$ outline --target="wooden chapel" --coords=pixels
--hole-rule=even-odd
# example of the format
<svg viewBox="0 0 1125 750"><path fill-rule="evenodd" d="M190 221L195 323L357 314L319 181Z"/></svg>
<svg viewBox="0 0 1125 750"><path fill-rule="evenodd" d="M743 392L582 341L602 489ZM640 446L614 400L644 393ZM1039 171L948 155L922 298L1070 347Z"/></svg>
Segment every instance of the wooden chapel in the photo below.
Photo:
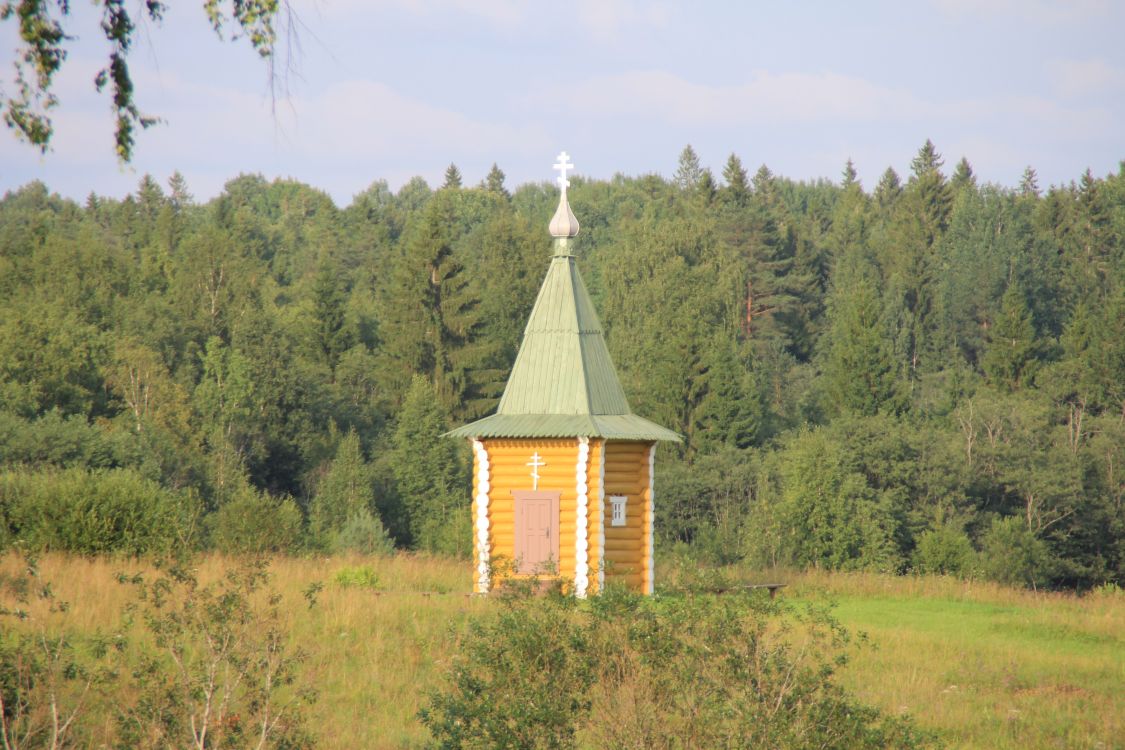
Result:
<svg viewBox="0 0 1125 750"><path fill-rule="evenodd" d="M553 240L553 255L524 332L524 336L496 413L451 431L447 436L471 439L474 457L472 514L475 537L474 591L487 593L501 575L558 577L580 598L602 590L607 582L618 582L646 594L653 593L654 458L658 441L680 441L678 434L631 413L604 340L602 327L575 263L572 242L580 227L568 203L566 171L573 168L565 151L559 157L561 200L549 227Z"/></svg>

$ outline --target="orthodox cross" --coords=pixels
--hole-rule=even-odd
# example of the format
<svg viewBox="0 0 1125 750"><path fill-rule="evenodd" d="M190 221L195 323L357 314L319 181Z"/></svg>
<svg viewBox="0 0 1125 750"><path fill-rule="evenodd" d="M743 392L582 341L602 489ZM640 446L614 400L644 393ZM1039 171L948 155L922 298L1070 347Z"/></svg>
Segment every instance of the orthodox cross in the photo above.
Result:
<svg viewBox="0 0 1125 750"><path fill-rule="evenodd" d="M525 465L532 467L531 476L533 480L533 491L537 491L538 487L538 483L540 476L538 472L538 468L547 465L536 452L532 455L532 460Z"/></svg>
<svg viewBox="0 0 1125 750"><path fill-rule="evenodd" d="M566 177L567 171L575 168L572 163L568 163L569 155L564 151L558 155L559 162L554 165L553 168L560 171L560 175L557 180L563 193L565 193L570 184Z"/></svg>

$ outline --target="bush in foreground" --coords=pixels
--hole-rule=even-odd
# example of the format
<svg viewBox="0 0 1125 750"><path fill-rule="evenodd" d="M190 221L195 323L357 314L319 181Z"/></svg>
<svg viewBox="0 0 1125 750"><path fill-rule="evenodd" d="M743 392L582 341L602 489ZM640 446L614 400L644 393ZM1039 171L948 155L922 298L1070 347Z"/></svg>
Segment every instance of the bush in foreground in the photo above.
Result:
<svg viewBox="0 0 1125 750"><path fill-rule="evenodd" d="M795 748L847 747L852 748L920 747L932 742L904 718L888 716L857 702L833 681L834 672L843 662L848 635L822 611L793 609L749 594L681 596L649 599L612 591L583 604L562 597L516 600L493 620L481 624L465 635L443 688L432 694L419 716L443 748L569 748L588 745L609 748L752 747Z"/></svg>

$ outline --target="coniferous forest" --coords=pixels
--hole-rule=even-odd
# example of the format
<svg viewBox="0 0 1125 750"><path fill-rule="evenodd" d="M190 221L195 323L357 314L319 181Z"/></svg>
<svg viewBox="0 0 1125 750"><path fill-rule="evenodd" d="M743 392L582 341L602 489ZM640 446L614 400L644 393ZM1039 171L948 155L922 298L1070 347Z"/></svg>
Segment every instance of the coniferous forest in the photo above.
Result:
<svg viewBox="0 0 1125 750"><path fill-rule="evenodd" d="M979 182L965 159L950 168L928 140L902 175L889 168L874 186L861 186L849 161L839 181L796 182L731 157L717 177L686 147L674 177L619 175L606 182L573 178L569 200L581 223L578 258L633 411L682 433L685 443L657 451L657 552L754 565L935 572L1041 587L1080 588L1125 580L1125 168L1105 178L1086 172L1064 186L1040 186L1031 167L1015 190ZM507 186L498 166L476 184L451 166L436 190L417 177L395 192L379 180L342 209L316 187L244 174L229 181L220 197L201 204L178 173L163 183L147 175L124 201L90 194L83 205L61 198L37 182L6 194L0 203L0 548L20 541L38 549L151 553L185 546L233 551L379 551L397 547L449 553L467 552L470 541L468 447L439 437L448 428L489 413L498 400L551 252L546 226L559 198L553 184Z"/></svg>

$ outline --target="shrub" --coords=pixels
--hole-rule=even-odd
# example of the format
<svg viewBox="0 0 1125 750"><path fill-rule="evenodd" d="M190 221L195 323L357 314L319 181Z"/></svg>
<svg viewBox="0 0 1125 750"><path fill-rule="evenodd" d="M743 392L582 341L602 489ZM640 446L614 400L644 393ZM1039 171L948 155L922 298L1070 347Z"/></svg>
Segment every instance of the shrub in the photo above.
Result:
<svg viewBox="0 0 1125 750"><path fill-rule="evenodd" d="M1042 586L1050 581L1054 566L1047 544L1028 529L1025 523L1019 517L1009 517L994 520L983 539L980 560L981 568L987 577L998 582L1011 585Z"/></svg>
<svg viewBox="0 0 1125 750"><path fill-rule="evenodd" d="M119 578L137 587L140 603L137 611L156 648L143 653L131 674L131 684L125 694L136 698L122 709L118 719L119 745L140 750L175 747L212 748L256 747L294 750L313 746L306 728L306 709L315 699L315 691L300 682L298 669L306 654L291 647L280 595L272 591L264 559L247 560L215 583L203 586L186 566L174 566L150 582L139 576Z"/></svg>
<svg viewBox="0 0 1125 750"><path fill-rule="evenodd" d="M88 554L119 552L134 555L166 552L176 547L191 546L194 542L194 530L199 504L194 494L170 491L128 469L96 470L73 469L32 471L22 469L0 473L0 504L12 538L22 540L30 549L67 551Z"/></svg>
<svg viewBox="0 0 1125 750"><path fill-rule="evenodd" d="M949 525L944 525L938 528L927 530L920 535L913 557L915 572L927 574L944 574L956 576L964 576L971 573L976 558L971 542L965 532Z"/></svg>
<svg viewBox="0 0 1125 750"><path fill-rule="evenodd" d="M224 505L209 518L211 544L218 550L227 553L241 553L260 554L270 552L293 551L297 549L301 538L302 528L301 512L293 500L287 497L278 498L245 486L237 495Z"/></svg>
<svg viewBox="0 0 1125 750"><path fill-rule="evenodd" d="M361 509L350 517L339 530L332 534L329 546L331 551L335 553L351 552L367 555L388 555L394 552L394 544L385 528L379 519L367 509Z"/></svg>
<svg viewBox="0 0 1125 750"><path fill-rule="evenodd" d="M458 648L459 656L449 675L445 689L432 694L419 716L443 748L517 749L538 748L563 749L577 747L577 733L590 709L589 689L596 679L591 651L593 633L583 628L573 615L573 605L559 596L538 601L518 600L517 605L505 609L494 621L482 623L465 635Z"/></svg>
<svg viewBox="0 0 1125 750"><path fill-rule="evenodd" d="M49 581L42 580L34 556L22 561L22 573L15 575L0 574L0 623L10 619L12 627L0 627L0 746L7 748L78 748L95 746L87 731L90 697L102 690L114 674L111 653L104 640L96 636L77 636L69 604L56 596Z"/></svg>
<svg viewBox="0 0 1125 750"><path fill-rule="evenodd" d="M856 701L833 681L834 670L843 660L848 635L829 616L816 609L798 611L753 594L670 596L655 600L612 589L582 605L557 597L515 600L494 619L466 633L443 688L432 694L419 716L443 748L568 748L582 746L614 748L755 747L788 748L837 747L859 748L920 747L931 742L905 718L887 716ZM801 645L796 648L786 634L793 623L799 623Z"/></svg>

